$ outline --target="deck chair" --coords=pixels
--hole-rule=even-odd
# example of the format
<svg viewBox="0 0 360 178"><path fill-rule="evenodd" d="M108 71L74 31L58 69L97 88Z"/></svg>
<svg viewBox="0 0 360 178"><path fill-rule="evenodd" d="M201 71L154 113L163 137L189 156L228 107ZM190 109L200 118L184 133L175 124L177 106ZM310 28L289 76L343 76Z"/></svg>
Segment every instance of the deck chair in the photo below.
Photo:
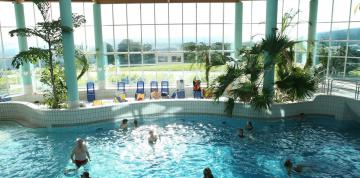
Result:
<svg viewBox="0 0 360 178"><path fill-rule="evenodd" d="M201 85L201 81L199 80L193 80L193 94L194 98L202 99L203 98L202 96Z"/></svg>
<svg viewBox="0 0 360 178"><path fill-rule="evenodd" d="M140 100L144 100L145 96L144 87L144 81L138 81L137 83L137 87L135 95L135 100L140 101Z"/></svg>
<svg viewBox="0 0 360 178"><path fill-rule="evenodd" d="M150 99L160 99L160 94L158 88L158 82L156 81L151 81L150 84Z"/></svg>
<svg viewBox="0 0 360 178"><path fill-rule="evenodd" d="M117 82L117 93L114 99L114 102L127 102L126 98L125 83L126 82Z"/></svg>
<svg viewBox="0 0 360 178"><path fill-rule="evenodd" d="M168 98L169 96L169 82L167 81L162 81L161 84L161 89L160 93L161 91L161 96L165 98Z"/></svg>
<svg viewBox="0 0 360 178"><path fill-rule="evenodd" d="M184 84L184 80L182 79L180 80L178 80L177 83L175 95L175 97L174 97L174 93L172 96L172 98L179 98L177 99L181 99L185 98L185 93Z"/></svg>
<svg viewBox="0 0 360 178"><path fill-rule="evenodd" d="M87 82L87 101L90 102L94 101L95 99L95 92L94 83L92 82Z"/></svg>

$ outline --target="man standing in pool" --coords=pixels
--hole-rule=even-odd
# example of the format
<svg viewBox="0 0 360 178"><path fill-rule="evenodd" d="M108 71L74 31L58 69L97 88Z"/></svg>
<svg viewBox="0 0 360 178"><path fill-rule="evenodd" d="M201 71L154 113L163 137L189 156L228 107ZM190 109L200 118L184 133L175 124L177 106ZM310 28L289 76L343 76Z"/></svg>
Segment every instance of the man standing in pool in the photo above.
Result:
<svg viewBox="0 0 360 178"><path fill-rule="evenodd" d="M79 168L83 165L87 164L88 161L90 161L90 156L86 145L84 140L80 138L79 137L76 141L76 144L71 154L71 159L74 164Z"/></svg>

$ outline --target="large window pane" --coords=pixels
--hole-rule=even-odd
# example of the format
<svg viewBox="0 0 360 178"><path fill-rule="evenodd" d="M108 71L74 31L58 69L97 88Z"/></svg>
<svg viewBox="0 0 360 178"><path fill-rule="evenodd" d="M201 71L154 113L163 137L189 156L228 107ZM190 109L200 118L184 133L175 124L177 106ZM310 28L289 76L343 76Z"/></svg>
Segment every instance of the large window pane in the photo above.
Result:
<svg viewBox="0 0 360 178"><path fill-rule="evenodd" d="M208 45L209 43L209 25L198 25L197 28L197 42L200 43L204 43Z"/></svg>
<svg viewBox="0 0 360 178"><path fill-rule="evenodd" d="M168 43L168 25L156 25L156 43L157 51L168 51L169 44Z"/></svg>
<svg viewBox="0 0 360 178"><path fill-rule="evenodd" d="M182 26L180 25L170 25L170 51L176 51L181 50L182 40Z"/></svg>
<svg viewBox="0 0 360 178"><path fill-rule="evenodd" d="M235 3L225 3L224 6L225 11L224 12L224 23L235 23Z"/></svg>
<svg viewBox="0 0 360 178"><path fill-rule="evenodd" d="M154 51L155 49L155 32L154 25L144 25L142 26L143 44L143 51Z"/></svg>
<svg viewBox="0 0 360 178"><path fill-rule="evenodd" d="M169 14L170 18L169 20L170 24L181 24L182 22L182 4L180 3L170 3L169 6Z"/></svg>
<svg viewBox="0 0 360 178"><path fill-rule="evenodd" d="M8 26L16 26L15 13L14 6L12 2L0 2L0 20L1 24L4 28L4 26L10 27Z"/></svg>
<svg viewBox="0 0 360 178"><path fill-rule="evenodd" d="M196 4L194 3L184 3L183 6L184 11L183 18L183 22L186 23L196 23Z"/></svg>
<svg viewBox="0 0 360 178"><path fill-rule="evenodd" d="M318 5L319 9L318 7L317 20L319 22L331 22L332 5L332 2L328 0L318 0Z"/></svg>
<svg viewBox="0 0 360 178"><path fill-rule="evenodd" d="M128 52L127 39L127 27L125 26L115 26L115 42L116 48L118 52Z"/></svg>
<svg viewBox="0 0 360 178"><path fill-rule="evenodd" d="M111 26L103 26L102 29L103 41L106 43L113 45L114 41L113 32L113 27Z"/></svg>
<svg viewBox="0 0 360 178"><path fill-rule="evenodd" d="M158 3L160 4L155 4L156 24L168 24L168 4L162 3Z"/></svg>
<svg viewBox="0 0 360 178"><path fill-rule="evenodd" d="M56 20L60 18L60 10L59 3L51 2L51 15L52 19Z"/></svg>
<svg viewBox="0 0 360 178"><path fill-rule="evenodd" d="M93 26L86 26L86 34L87 50L90 51L95 51L95 43L94 28Z"/></svg>
<svg viewBox="0 0 360 178"><path fill-rule="evenodd" d="M348 58L346 64L346 76L349 77L354 77L359 78L360 76L360 58Z"/></svg>
<svg viewBox="0 0 360 178"><path fill-rule="evenodd" d="M86 50L86 46L85 33L85 27L81 26L83 27L76 28L74 31L74 42L75 46L83 50Z"/></svg>
<svg viewBox="0 0 360 178"><path fill-rule="evenodd" d="M348 29L348 23L333 23L332 30L332 32L331 36L332 40L345 40L347 39Z"/></svg>
<svg viewBox="0 0 360 178"><path fill-rule="evenodd" d="M94 24L93 13L93 4L91 3L83 3L84 9L84 13L86 20L86 25L92 25Z"/></svg>
<svg viewBox="0 0 360 178"><path fill-rule="evenodd" d="M253 23L265 23L266 19L266 1L253 1L253 5L252 20Z"/></svg>
<svg viewBox="0 0 360 178"><path fill-rule="evenodd" d="M211 3L211 23L223 23L223 3Z"/></svg>
<svg viewBox="0 0 360 178"><path fill-rule="evenodd" d="M223 25L217 24L212 24L211 27L211 36L210 34L211 40L211 44L219 42L222 43L223 39Z"/></svg>
<svg viewBox="0 0 360 178"><path fill-rule="evenodd" d="M101 11L102 25L113 25L113 21L112 6L111 4L102 4L101 7Z"/></svg>
<svg viewBox="0 0 360 178"><path fill-rule="evenodd" d="M198 3L197 6L197 23L209 23L210 17L209 19L210 7L209 3Z"/></svg>
<svg viewBox="0 0 360 178"><path fill-rule="evenodd" d="M349 19L349 14L352 12L349 12L350 8L350 0L334 0L334 4L333 21L335 22L348 21Z"/></svg>
<svg viewBox="0 0 360 178"><path fill-rule="evenodd" d="M34 9L37 10L37 9L36 5L34 8L33 3L23 3L24 5L24 12L26 12L25 19L25 25L28 26L35 26L35 20L34 13ZM1 2L0 5L1 7ZM15 19L14 20L15 22Z"/></svg>
<svg viewBox="0 0 360 178"><path fill-rule="evenodd" d="M128 30L129 44L129 51L132 52L137 52L141 51L141 29L139 25L135 25L137 26L128 26Z"/></svg>
<svg viewBox="0 0 360 178"><path fill-rule="evenodd" d="M126 4L115 4L113 5L114 13L114 24L117 25L123 25L127 24L126 15Z"/></svg>
<svg viewBox="0 0 360 178"><path fill-rule="evenodd" d="M150 3L150 4L145 3L147 4L141 4L141 12L142 20L142 24L154 24L154 4Z"/></svg>
<svg viewBox="0 0 360 178"><path fill-rule="evenodd" d="M196 26L194 25L184 25L183 28L184 32L183 30L184 38L183 36L184 40L184 43L191 42L197 43L196 42Z"/></svg>
<svg viewBox="0 0 360 178"><path fill-rule="evenodd" d="M234 49L234 37L235 29L234 24L225 24L224 27L224 44L225 50L230 50Z"/></svg>
<svg viewBox="0 0 360 178"><path fill-rule="evenodd" d="M127 6L128 20L128 24L140 24L140 4L128 4Z"/></svg>
<svg viewBox="0 0 360 178"><path fill-rule="evenodd" d="M251 8L252 2L250 1L246 1L244 2L243 3L243 23L251 23L251 15L252 17L251 11L252 13Z"/></svg>

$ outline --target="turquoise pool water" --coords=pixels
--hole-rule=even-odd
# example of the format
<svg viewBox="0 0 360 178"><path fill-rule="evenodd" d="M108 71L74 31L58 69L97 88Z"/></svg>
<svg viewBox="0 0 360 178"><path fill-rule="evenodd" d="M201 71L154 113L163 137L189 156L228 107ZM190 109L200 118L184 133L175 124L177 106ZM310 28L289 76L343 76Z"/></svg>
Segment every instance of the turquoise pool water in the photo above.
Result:
<svg viewBox="0 0 360 178"><path fill-rule="evenodd" d="M306 118L305 121L291 120L262 121L254 120L253 124L255 128L251 135L247 134L246 138L240 139L237 135L236 129L244 126L247 120L241 119L232 119L216 116L161 116L142 119L139 119L140 127L134 128L130 120L128 130L119 130L119 123L107 123L68 128L44 129L34 129L24 128L13 123L5 122L0 122L0 178L15 177L66 177L63 173L63 169L74 167L68 159L76 138L81 137L86 139L92 160L87 167L92 178L139 177L202 177L202 169L210 166L216 178L261 177L288 177L282 167L284 159L290 158L296 163L305 164L312 167L299 174L293 174L293 177L360 177L360 125L354 122L341 122L328 118ZM152 147L147 142L148 131L152 128L160 134L161 141ZM77 177L84 171L80 169L78 173Z"/></svg>

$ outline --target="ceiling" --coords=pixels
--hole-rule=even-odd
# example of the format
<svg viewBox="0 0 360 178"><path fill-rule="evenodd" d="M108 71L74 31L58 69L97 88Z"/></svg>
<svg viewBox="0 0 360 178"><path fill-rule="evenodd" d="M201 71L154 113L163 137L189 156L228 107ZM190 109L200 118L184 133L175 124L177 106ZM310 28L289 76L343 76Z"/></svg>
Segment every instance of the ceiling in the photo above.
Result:
<svg viewBox="0 0 360 178"><path fill-rule="evenodd" d="M237 2L240 0L72 0L72 2L94 2L94 1L100 4L112 4L131 3L191 3L200 2L198 3L205 2L203 3L208 2ZM0 0L1 1L7 1L12 2L17 1L24 2L33 2L30 0ZM58 2L55 0L47 0L53 2ZM249 1L247 0L241 0L244 1Z"/></svg>

